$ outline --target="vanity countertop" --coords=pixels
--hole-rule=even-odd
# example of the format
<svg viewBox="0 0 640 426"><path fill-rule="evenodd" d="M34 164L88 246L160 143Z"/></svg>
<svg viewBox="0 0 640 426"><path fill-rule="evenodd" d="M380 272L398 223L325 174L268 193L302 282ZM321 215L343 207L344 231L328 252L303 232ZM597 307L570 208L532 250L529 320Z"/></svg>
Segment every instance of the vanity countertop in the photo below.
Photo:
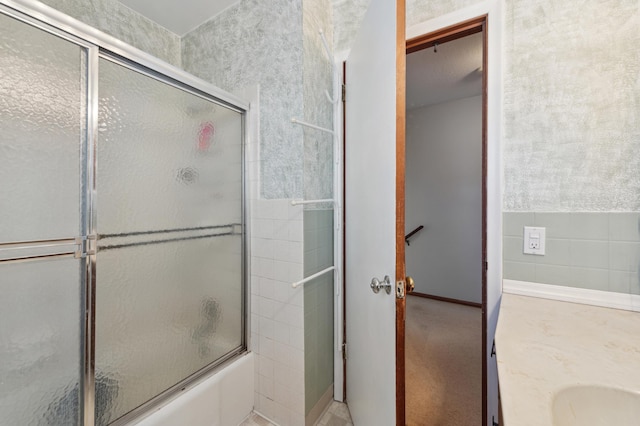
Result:
<svg viewBox="0 0 640 426"><path fill-rule="evenodd" d="M502 299L496 335L496 350L503 419L505 426L552 426L552 398L559 390L578 385L595 385L640 391L640 314L627 311L504 293Z"/></svg>

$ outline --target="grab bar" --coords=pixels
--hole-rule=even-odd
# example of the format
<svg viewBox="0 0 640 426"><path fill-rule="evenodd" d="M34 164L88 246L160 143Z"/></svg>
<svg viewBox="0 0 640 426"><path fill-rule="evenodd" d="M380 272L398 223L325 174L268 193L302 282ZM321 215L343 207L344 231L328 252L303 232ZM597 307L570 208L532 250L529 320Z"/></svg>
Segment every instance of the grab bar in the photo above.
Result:
<svg viewBox="0 0 640 426"><path fill-rule="evenodd" d="M307 282L308 282L326 273L334 270L336 266L332 266L327 268L304 279L300 281L292 283L292 288L296 288Z"/></svg>
<svg viewBox="0 0 640 426"><path fill-rule="evenodd" d="M420 225L420 226L416 228L408 234L405 237L405 241L408 246L410 246L410 238L424 228L424 226Z"/></svg>

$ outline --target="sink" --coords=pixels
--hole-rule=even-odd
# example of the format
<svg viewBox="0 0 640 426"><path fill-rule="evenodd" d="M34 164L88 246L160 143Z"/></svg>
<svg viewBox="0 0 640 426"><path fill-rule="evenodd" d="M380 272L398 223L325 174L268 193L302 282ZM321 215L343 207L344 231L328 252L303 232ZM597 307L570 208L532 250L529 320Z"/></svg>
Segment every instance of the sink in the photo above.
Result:
<svg viewBox="0 0 640 426"><path fill-rule="evenodd" d="M554 396L552 406L553 426L559 426L640 426L640 392L634 392L616 388L592 385L585 385L566 388L558 392Z"/></svg>

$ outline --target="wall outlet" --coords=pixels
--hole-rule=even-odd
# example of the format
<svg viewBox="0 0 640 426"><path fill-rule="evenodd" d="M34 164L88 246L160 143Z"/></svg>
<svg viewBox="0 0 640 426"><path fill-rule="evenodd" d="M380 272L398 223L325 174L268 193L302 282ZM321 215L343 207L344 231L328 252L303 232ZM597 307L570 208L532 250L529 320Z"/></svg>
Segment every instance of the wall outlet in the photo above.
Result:
<svg viewBox="0 0 640 426"><path fill-rule="evenodd" d="M523 253L526 254L541 255L545 255L545 246L546 228L542 227L530 227L524 226L524 242Z"/></svg>

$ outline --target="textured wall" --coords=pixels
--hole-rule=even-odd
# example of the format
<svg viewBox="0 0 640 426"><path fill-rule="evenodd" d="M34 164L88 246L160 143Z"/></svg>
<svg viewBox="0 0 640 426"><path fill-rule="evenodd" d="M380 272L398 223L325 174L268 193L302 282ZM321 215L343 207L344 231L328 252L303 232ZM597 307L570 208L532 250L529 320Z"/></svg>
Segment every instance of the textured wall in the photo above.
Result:
<svg viewBox="0 0 640 426"><path fill-rule="evenodd" d="M290 122L291 117L303 117L303 85L302 1L276 0L268 2L256 0L243 0L183 37L182 52L182 63L185 70L228 91L234 92L242 88L259 84L261 108L260 137L261 178L262 194L265 198L290 198L303 196L303 130Z"/></svg>
<svg viewBox="0 0 640 426"><path fill-rule="evenodd" d="M442 0L438 1L426 0L406 0L406 26L409 27L423 22L455 11L482 2L482 0Z"/></svg>
<svg viewBox="0 0 640 426"><path fill-rule="evenodd" d="M349 49L353 42L360 26L361 21L369 5L371 0L332 0L334 19L334 41L335 51L338 52Z"/></svg>
<svg viewBox="0 0 640 426"><path fill-rule="evenodd" d="M180 66L180 37L115 0L42 0L43 3L108 34L151 54L175 66Z"/></svg>
<svg viewBox="0 0 640 426"><path fill-rule="evenodd" d="M332 26L331 5L329 0L303 0L303 76L304 120L322 127L333 129L333 107L326 97L325 90L332 94L332 63L324 48L319 30L324 31L330 50L332 45ZM333 189L333 138L331 134L313 129L304 128L304 199L326 199L332 197Z"/></svg>
<svg viewBox="0 0 640 426"><path fill-rule="evenodd" d="M562 2L551 0L513 0L506 2L504 105L504 210L509 211L636 211L640 209L640 81L640 3L636 0L616 0L596 2Z"/></svg>
<svg viewBox="0 0 640 426"><path fill-rule="evenodd" d="M350 49L360 26L361 21L369 5L371 0L332 0L334 12L335 27L334 28L335 50L337 52ZM483 0L449 0L441 1L419 0L406 0L406 24L407 28L423 22L469 6L480 2Z"/></svg>

